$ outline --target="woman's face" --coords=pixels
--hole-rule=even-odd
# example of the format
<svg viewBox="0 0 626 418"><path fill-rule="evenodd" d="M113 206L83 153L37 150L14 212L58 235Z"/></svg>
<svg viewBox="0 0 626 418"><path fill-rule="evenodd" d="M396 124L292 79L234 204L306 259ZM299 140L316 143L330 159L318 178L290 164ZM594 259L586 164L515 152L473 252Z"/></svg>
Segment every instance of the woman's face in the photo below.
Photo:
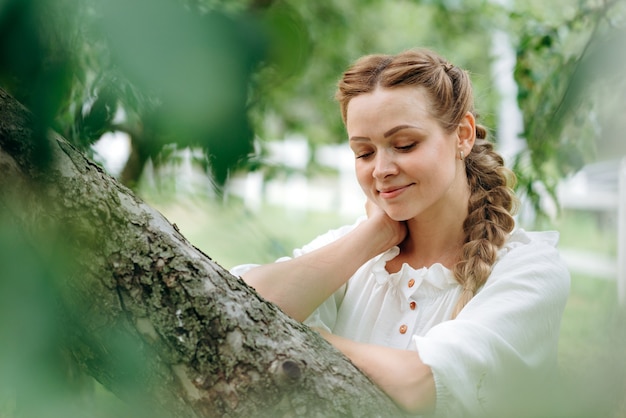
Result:
<svg viewBox="0 0 626 418"><path fill-rule="evenodd" d="M355 166L358 182L368 198L379 206L394 220L403 221L418 218L426 220L435 220L459 210L467 210L468 189L464 166L458 155L461 150L467 155L473 144L473 126L460 128L448 134L429 112L430 100L421 88L407 86L390 89L380 87L373 92L357 96L348 103L346 123L350 146L356 158ZM466 117L460 126L475 123L471 117ZM471 145L464 140L467 133L471 136Z"/></svg>

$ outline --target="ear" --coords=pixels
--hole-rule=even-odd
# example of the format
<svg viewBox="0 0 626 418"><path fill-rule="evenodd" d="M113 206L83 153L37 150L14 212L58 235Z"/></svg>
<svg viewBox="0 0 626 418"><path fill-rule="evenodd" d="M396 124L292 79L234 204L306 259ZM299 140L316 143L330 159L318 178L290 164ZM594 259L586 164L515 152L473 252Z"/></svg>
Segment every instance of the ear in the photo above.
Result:
<svg viewBox="0 0 626 418"><path fill-rule="evenodd" d="M470 152L473 147L476 137L476 123L474 115L468 111L463 118L459 124L456 131L458 140L458 151L462 151L466 157Z"/></svg>

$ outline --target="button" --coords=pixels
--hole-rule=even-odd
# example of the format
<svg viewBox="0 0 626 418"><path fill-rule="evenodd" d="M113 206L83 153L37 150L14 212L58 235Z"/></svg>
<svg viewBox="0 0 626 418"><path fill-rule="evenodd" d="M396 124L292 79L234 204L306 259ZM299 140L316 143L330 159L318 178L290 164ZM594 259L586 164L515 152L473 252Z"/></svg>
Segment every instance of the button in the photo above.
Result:
<svg viewBox="0 0 626 418"><path fill-rule="evenodd" d="M415 301L411 301L409 305L411 310L415 310L416 308L416 303Z"/></svg>
<svg viewBox="0 0 626 418"><path fill-rule="evenodd" d="M415 282L415 280L414 279L410 279L408 282L408 287L411 288L414 286Z"/></svg>
<svg viewBox="0 0 626 418"><path fill-rule="evenodd" d="M406 324L405 326L404 324L400 326L399 331L401 334L405 334L406 333L408 328Z"/></svg>

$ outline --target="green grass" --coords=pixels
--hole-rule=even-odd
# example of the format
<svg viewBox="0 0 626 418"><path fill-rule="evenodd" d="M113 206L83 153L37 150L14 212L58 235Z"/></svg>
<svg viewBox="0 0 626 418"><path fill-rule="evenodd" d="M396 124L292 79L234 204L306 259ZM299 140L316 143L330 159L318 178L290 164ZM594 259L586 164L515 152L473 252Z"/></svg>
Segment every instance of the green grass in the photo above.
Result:
<svg viewBox="0 0 626 418"><path fill-rule="evenodd" d="M264 207L258 212L252 212L244 207L242 203L235 200L225 206L203 200L189 198L182 201L165 201L152 204L172 222L176 224L187 239L210 256L215 261L226 268L245 263L266 263L275 261L280 256L291 255L293 248L298 248L330 229L354 222L353 218L347 219L331 214L300 211L292 211L276 207Z"/></svg>
<svg viewBox="0 0 626 418"><path fill-rule="evenodd" d="M565 210L554 221L539 221L535 228L540 230L553 229L558 230L560 234L560 246L564 248L568 248L588 251L605 255L615 256L617 253L617 247L616 218L611 214L596 212L590 212L569 210Z"/></svg>
<svg viewBox="0 0 626 418"><path fill-rule="evenodd" d="M624 308L617 305L616 282L573 274L571 291L562 321L559 349L559 363L564 383L568 390L568 403L575 406L569 416L584 417L626 417L626 404L624 400L626 393L626 326L626 317Z"/></svg>

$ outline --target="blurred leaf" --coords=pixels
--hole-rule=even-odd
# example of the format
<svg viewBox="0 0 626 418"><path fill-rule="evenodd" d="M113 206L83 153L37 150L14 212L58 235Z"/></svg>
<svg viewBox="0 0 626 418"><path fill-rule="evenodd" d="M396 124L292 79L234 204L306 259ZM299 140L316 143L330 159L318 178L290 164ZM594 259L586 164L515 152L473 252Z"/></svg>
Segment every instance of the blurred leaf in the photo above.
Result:
<svg viewBox="0 0 626 418"><path fill-rule="evenodd" d="M559 126L563 123L563 119L573 114L584 100L585 93L593 87L594 82L617 83L623 80L626 63L626 30L619 29L613 31L603 39L592 39L589 47L585 52L572 74L566 90L554 116L553 123Z"/></svg>
<svg viewBox="0 0 626 418"><path fill-rule="evenodd" d="M43 0L5 0L0 6L0 84L32 111L35 115L34 134L34 144L37 148L33 154L39 159L36 163L45 165L49 156L49 152L45 136L70 89L72 74L72 64L70 48L67 42L70 27L60 27L61 19L70 19L73 0L60 0L56 2L47 2Z"/></svg>
<svg viewBox="0 0 626 418"><path fill-rule="evenodd" d="M525 190L537 213L542 214L541 199L555 197L558 180L571 174L597 158L596 146L601 142L611 142L610 136L600 120L620 118L618 110L625 99L617 100L613 97L625 88L626 83L621 73L625 63L623 26L626 13L623 1L603 2L580 0L579 7L570 15L563 15L550 22L523 15L515 15L521 35L517 49L515 76L518 86L518 103L524 115L524 135L528 148L516 161L514 167L519 179L520 191Z"/></svg>
<svg viewBox="0 0 626 418"><path fill-rule="evenodd" d="M62 350L62 325L60 311L53 284L56 271L39 258L32 247L25 242L23 232L4 213L0 212L0 284L0 364L0 390L2 394L13 393L16 397L16 408L20 416L62 416L55 409L61 398L66 399L69 395L70 387L65 368L66 364L61 360Z"/></svg>
<svg viewBox="0 0 626 418"><path fill-rule="evenodd" d="M253 132L247 116L248 89L251 75L264 53L263 35L252 20L242 16L235 18L213 11L202 15L188 11L175 2L166 0L139 0L131 2L113 0L101 5L102 15L101 28L109 42L112 57L128 78L146 94L158 98L158 106L143 120L154 137L145 139L154 142L148 146L158 152L166 143L175 143L182 147L201 147L211 156L211 166L218 180L223 182L229 169L252 150Z"/></svg>
<svg viewBox="0 0 626 418"><path fill-rule="evenodd" d="M263 27L268 34L269 42L268 63L276 72L275 77L282 79L291 77L300 73L306 66L310 57L311 47L311 41L307 30L306 23L300 15L292 8L283 2L281 2L269 8L263 13L261 21Z"/></svg>

